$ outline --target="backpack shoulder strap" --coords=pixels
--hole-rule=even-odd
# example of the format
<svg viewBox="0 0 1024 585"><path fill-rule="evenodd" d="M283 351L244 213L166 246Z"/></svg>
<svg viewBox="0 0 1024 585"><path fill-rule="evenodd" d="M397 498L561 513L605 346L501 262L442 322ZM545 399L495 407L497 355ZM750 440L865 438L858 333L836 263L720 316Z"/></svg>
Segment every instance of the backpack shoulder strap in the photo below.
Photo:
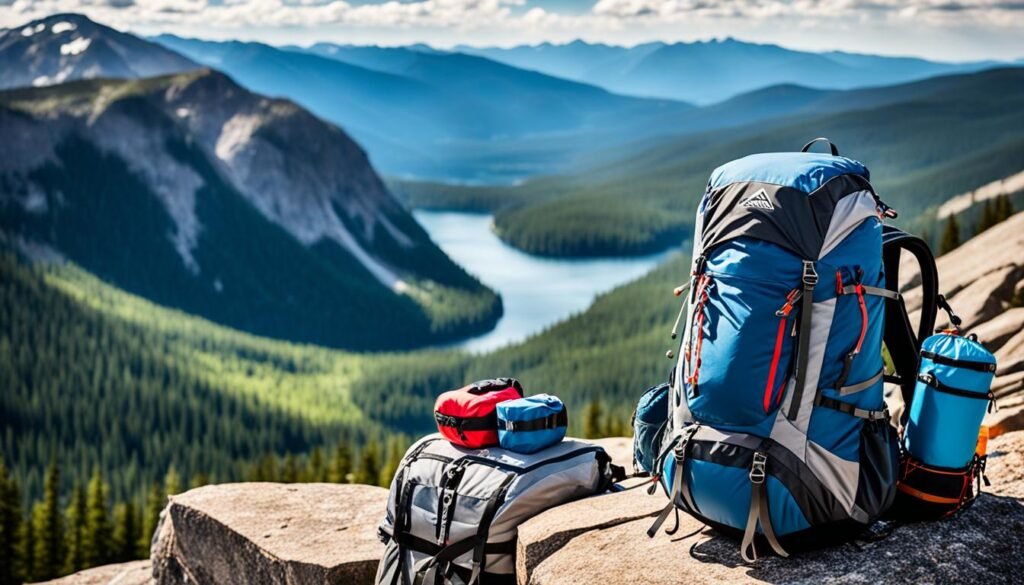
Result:
<svg viewBox="0 0 1024 585"><path fill-rule="evenodd" d="M899 271L901 252L905 250L911 253L919 263L922 292L922 302L920 322L916 333L913 329L902 297L887 298L884 337L884 341L894 365L895 375L886 377L887 381L898 383L907 408L903 412L904 423L909 412L919 363L921 342L931 334L935 324L938 307L938 276L934 256L925 240L886 224L883 228L883 260L886 277L886 289L899 291Z"/></svg>

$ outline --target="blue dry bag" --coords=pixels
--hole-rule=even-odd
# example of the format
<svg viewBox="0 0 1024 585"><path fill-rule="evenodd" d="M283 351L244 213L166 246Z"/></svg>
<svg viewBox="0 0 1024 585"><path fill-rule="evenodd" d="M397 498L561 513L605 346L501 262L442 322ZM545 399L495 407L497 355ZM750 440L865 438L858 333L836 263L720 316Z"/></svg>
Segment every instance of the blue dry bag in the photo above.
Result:
<svg viewBox="0 0 1024 585"><path fill-rule="evenodd" d="M498 429L500 445L505 449L526 454L533 453L560 442L565 437L567 426L567 414L565 406L558 397L545 394L539 394L529 397L502 402L497 405Z"/></svg>
<svg viewBox="0 0 1024 585"><path fill-rule="evenodd" d="M910 456L928 465L953 469L959 469L968 465L973 458L980 427L986 411L994 399L990 389L996 369L996 358L976 340L951 333L941 333L927 338L922 345L920 371L909 413L909 419L905 433L905 447Z"/></svg>

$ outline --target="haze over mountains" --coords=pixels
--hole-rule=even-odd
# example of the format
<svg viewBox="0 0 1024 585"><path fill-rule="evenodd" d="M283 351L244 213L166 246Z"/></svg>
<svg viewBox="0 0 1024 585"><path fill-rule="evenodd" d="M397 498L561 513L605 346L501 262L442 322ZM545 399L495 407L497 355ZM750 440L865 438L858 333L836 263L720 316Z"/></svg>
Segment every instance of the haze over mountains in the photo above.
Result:
<svg viewBox="0 0 1024 585"><path fill-rule="evenodd" d="M795 84L824 89L843 89L899 83L944 74L974 71L1000 65L996 62L945 63L905 57L887 57L837 52L814 53L792 50L775 45L750 43L727 38L723 40L672 43L648 43L630 47L613 46L576 41L563 45L545 44L507 48L481 48L458 46L459 51L484 56L510 65L597 85L621 94L684 100L699 104L713 103L742 93L777 84Z"/></svg>
<svg viewBox="0 0 1024 585"><path fill-rule="evenodd" d="M258 43L212 42L161 35L154 40L196 61L220 69L253 90L272 95L286 95L347 130L368 149L374 164L390 173L432 177L446 177L480 181L515 178L547 171L567 156L565 150L578 150L580 142L599 140L612 144L657 132L662 126L651 121L685 112L693 107L681 102L624 97L593 86L520 69L476 56L411 48L352 48L318 45L314 51L285 50Z"/></svg>

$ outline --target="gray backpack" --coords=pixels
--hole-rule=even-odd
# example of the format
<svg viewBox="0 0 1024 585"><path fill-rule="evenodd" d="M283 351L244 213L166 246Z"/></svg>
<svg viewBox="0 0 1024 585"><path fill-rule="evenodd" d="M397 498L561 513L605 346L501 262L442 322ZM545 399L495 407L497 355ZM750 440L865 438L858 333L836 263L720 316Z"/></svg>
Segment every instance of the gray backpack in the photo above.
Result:
<svg viewBox="0 0 1024 585"><path fill-rule="evenodd" d="M571 438L534 454L522 454L499 448L469 449L456 446L434 433L410 447L392 481L386 517L379 526L378 534L387 547L378 569L376 580L377 585L466 585L515 583L515 550L518 525L537 514L560 504L606 491L622 470L611 465L609 456L601 447Z"/></svg>

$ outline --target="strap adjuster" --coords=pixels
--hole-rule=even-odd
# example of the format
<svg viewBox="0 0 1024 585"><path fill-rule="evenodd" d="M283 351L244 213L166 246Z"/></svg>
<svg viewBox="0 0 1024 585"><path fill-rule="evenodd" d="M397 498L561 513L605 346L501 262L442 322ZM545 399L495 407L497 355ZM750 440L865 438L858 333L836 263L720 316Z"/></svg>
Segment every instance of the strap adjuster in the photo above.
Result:
<svg viewBox="0 0 1024 585"><path fill-rule="evenodd" d="M754 484L760 484L764 483L766 475L766 466L767 456L762 452L759 451L754 453L752 465L749 474L750 481Z"/></svg>
<svg viewBox="0 0 1024 585"><path fill-rule="evenodd" d="M806 259L803 263L802 283L809 288L815 287L819 281L819 276L815 268L815 263Z"/></svg>

